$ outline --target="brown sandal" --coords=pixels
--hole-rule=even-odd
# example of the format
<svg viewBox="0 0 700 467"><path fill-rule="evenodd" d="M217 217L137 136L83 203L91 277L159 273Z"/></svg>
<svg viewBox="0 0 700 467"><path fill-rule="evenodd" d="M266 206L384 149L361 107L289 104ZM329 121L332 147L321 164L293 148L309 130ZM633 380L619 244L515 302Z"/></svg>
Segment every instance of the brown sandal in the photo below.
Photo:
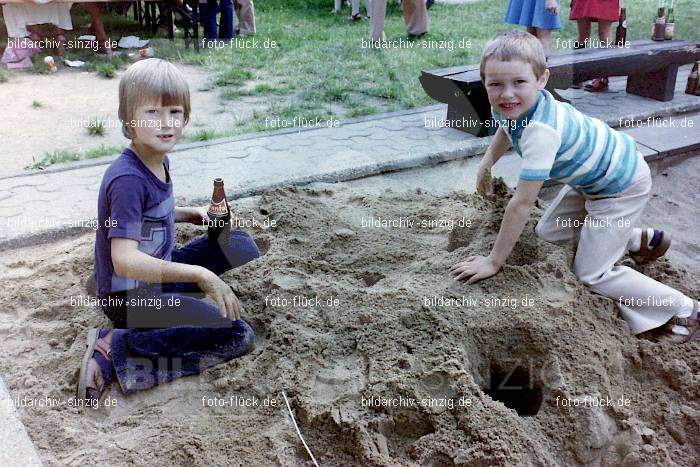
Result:
<svg viewBox="0 0 700 467"><path fill-rule="evenodd" d="M654 235L655 239L659 234L659 239L655 246L650 249L648 245L648 237L646 229L642 229L641 238L641 246L639 252L630 252L629 255L638 265L645 265L663 256L668 250L671 244L671 240L670 235L661 230L654 229Z"/></svg>
<svg viewBox="0 0 700 467"><path fill-rule="evenodd" d="M88 334L86 349L81 365L76 396L78 400L88 407L97 408L102 396L112 380L113 367L112 362L112 356L110 346L103 341L107 336L111 330L107 331L105 335L101 336L100 329L89 329ZM95 359L102 373L103 384L102 387L88 387L88 367L91 359Z"/></svg>

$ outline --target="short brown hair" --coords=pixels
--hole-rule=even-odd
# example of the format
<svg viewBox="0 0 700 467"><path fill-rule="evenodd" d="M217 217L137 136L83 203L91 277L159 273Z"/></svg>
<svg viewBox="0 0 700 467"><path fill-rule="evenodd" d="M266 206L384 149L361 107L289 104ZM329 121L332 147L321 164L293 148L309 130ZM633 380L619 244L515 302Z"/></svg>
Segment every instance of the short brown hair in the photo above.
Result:
<svg viewBox="0 0 700 467"><path fill-rule="evenodd" d="M526 32L517 30L508 30L500 33L487 42L484 48L481 59L480 68L480 74L482 81L485 79L485 66L488 59L495 58L501 61L505 61L520 60L530 64L536 77L539 79L544 73L546 69L546 57L541 44L536 37Z"/></svg>
<svg viewBox="0 0 700 467"><path fill-rule="evenodd" d="M155 58L149 58L135 63L129 67L121 78L119 85L119 106L118 115L122 125L122 132L128 139L132 139L131 128L134 123L134 113L139 106L155 101L164 106L171 106L178 105L183 107L185 123L189 121L190 109L190 97L189 86L182 72L170 62Z"/></svg>

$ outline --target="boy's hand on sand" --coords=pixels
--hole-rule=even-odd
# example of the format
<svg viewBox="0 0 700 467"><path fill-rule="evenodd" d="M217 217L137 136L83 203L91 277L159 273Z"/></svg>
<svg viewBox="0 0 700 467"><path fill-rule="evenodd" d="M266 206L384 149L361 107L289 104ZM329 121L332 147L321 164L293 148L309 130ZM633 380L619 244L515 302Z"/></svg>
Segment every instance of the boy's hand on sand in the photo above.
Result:
<svg viewBox="0 0 700 467"><path fill-rule="evenodd" d="M484 198L490 201L494 201L496 198L493 187L493 183L490 168L479 167L478 171L476 188L478 193Z"/></svg>
<svg viewBox="0 0 700 467"><path fill-rule="evenodd" d="M241 319L240 312L240 305L236 296L228 285L214 273L205 269L200 280L196 283L200 289L216 302L219 307L222 316L234 321Z"/></svg>
<svg viewBox="0 0 700 467"><path fill-rule="evenodd" d="M458 263L451 268L450 273L459 281L467 280L467 284L471 284L494 275L499 271L500 267L495 264L489 257L477 256L471 256L465 261Z"/></svg>

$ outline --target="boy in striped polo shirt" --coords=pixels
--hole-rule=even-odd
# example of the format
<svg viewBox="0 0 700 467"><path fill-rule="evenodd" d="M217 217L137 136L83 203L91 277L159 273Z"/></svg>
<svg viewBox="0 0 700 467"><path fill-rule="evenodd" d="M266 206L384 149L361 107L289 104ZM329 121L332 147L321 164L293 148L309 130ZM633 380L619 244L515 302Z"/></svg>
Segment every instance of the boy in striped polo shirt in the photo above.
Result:
<svg viewBox="0 0 700 467"><path fill-rule="evenodd" d="M650 170L630 136L612 129L600 120L586 116L568 104L557 101L544 89L549 76L542 47L534 36L520 31L507 31L498 35L486 44L481 61L481 73L495 120L499 122L499 128L481 162L477 179L477 191L486 198L493 198L490 174L492 165L512 146L522 158L520 178L514 195L507 205L499 233L489 257L474 256L455 265L451 271L456 278L471 283L495 275L503 265L522 232L544 181L550 178L566 184L542 216L536 227L536 235L552 243L578 242L572 271L593 292L614 299L635 335L651 330L660 340L683 344L700 337L699 303L678 291L656 281L631 268L614 264L627 252L639 263L651 261L663 255L670 245L669 235L659 230L634 228L647 202L651 188Z"/></svg>

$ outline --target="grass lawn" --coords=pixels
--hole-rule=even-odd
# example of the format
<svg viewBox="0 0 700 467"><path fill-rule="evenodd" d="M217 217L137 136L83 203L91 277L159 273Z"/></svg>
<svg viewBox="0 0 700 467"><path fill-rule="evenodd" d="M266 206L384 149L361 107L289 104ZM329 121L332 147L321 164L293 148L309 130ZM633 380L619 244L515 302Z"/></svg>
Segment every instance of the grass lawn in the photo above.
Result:
<svg viewBox="0 0 700 467"><path fill-rule="evenodd" d="M421 69L460 65L478 62L484 44L494 33L513 27L502 22L507 0L488 0L466 5L435 4L429 11L430 33L411 48L382 50L363 48L363 40L368 38L369 22L351 23L347 21L347 8L338 17L330 14L331 0L265 0L256 5L258 28L258 41L270 40L279 45L274 49L229 48L222 50L206 50L198 58L188 54L182 55L172 48L159 51L163 55L201 63L215 73L215 85L222 88L222 97L231 100L231 106L242 96L254 95L267 97L268 109L231 132L240 133L265 129L265 117L289 119L299 115L309 119L318 118L325 120L333 116L345 118L432 104L432 99L427 96L418 82ZM649 38L657 2L649 0L628 0L628 40ZM695 0L677 0L676 5L676 33L679 38L700 38L700 7ZM388 9L385 31L390 40L407 39L402 14L398 5L392 2ZM564 20L565 29L555 37L572 40L576 37L576 22ZM568 17L569 2L564 3L562 17ZM460 41L471 42L471 48L458 48ZM445 45L452 48L437 48L441 41Z"/></svg>
<svg viewBox="0 0 700 467"><path fill-rule="evenodd" d="M240 46L203 50L199 53L184 48L180 39L173 45L166 41L154 42L156 56L204 67L212 74L211 86L232 106L252 96L262 103L261 109L222 134L204 129L187 134L187 140L201 140L272 129L268 122L275 120L348 118L433 104L417 81L421 69L454 66L478 62L483 45L495 33L513 27L502 22L508 0L487 0L465 5L436 4L429 10L430 22L429 34L406 47L379 50L363 47L363 40L368 39L369 21L348 23L349 10L345 6L339 16L331 15L332 0L261 0L255 4L258 33L255 37L257 48ZM627 0L628 40L648 39L656 12L657 0ZM700 40L700 7L696 0L677 0L675 4L677 38ZM132 34L149 37L134 21L108 12L104 17L108 34L117 40L121 35ZM393 2L388 7L385 31L390 40L407 40L402 14L398 5ZM91 51L73 52L71 58L91 58L90 69L98 73L109 73L113 67L124 68L130 61L120 58L95 60ZM569 2L565 0L562 5L563 29L554 38L571 39L576 38L576 23L568 20ZM76 27L90 20L82 6L74 5L72 11ZM36 72L43 72L43 63L36 59ZM4 46L6 34L0 31L0 47ZM9 76L7 72L0 72L0 83ZM459 47L460 41L470 47Z"/></svg>

